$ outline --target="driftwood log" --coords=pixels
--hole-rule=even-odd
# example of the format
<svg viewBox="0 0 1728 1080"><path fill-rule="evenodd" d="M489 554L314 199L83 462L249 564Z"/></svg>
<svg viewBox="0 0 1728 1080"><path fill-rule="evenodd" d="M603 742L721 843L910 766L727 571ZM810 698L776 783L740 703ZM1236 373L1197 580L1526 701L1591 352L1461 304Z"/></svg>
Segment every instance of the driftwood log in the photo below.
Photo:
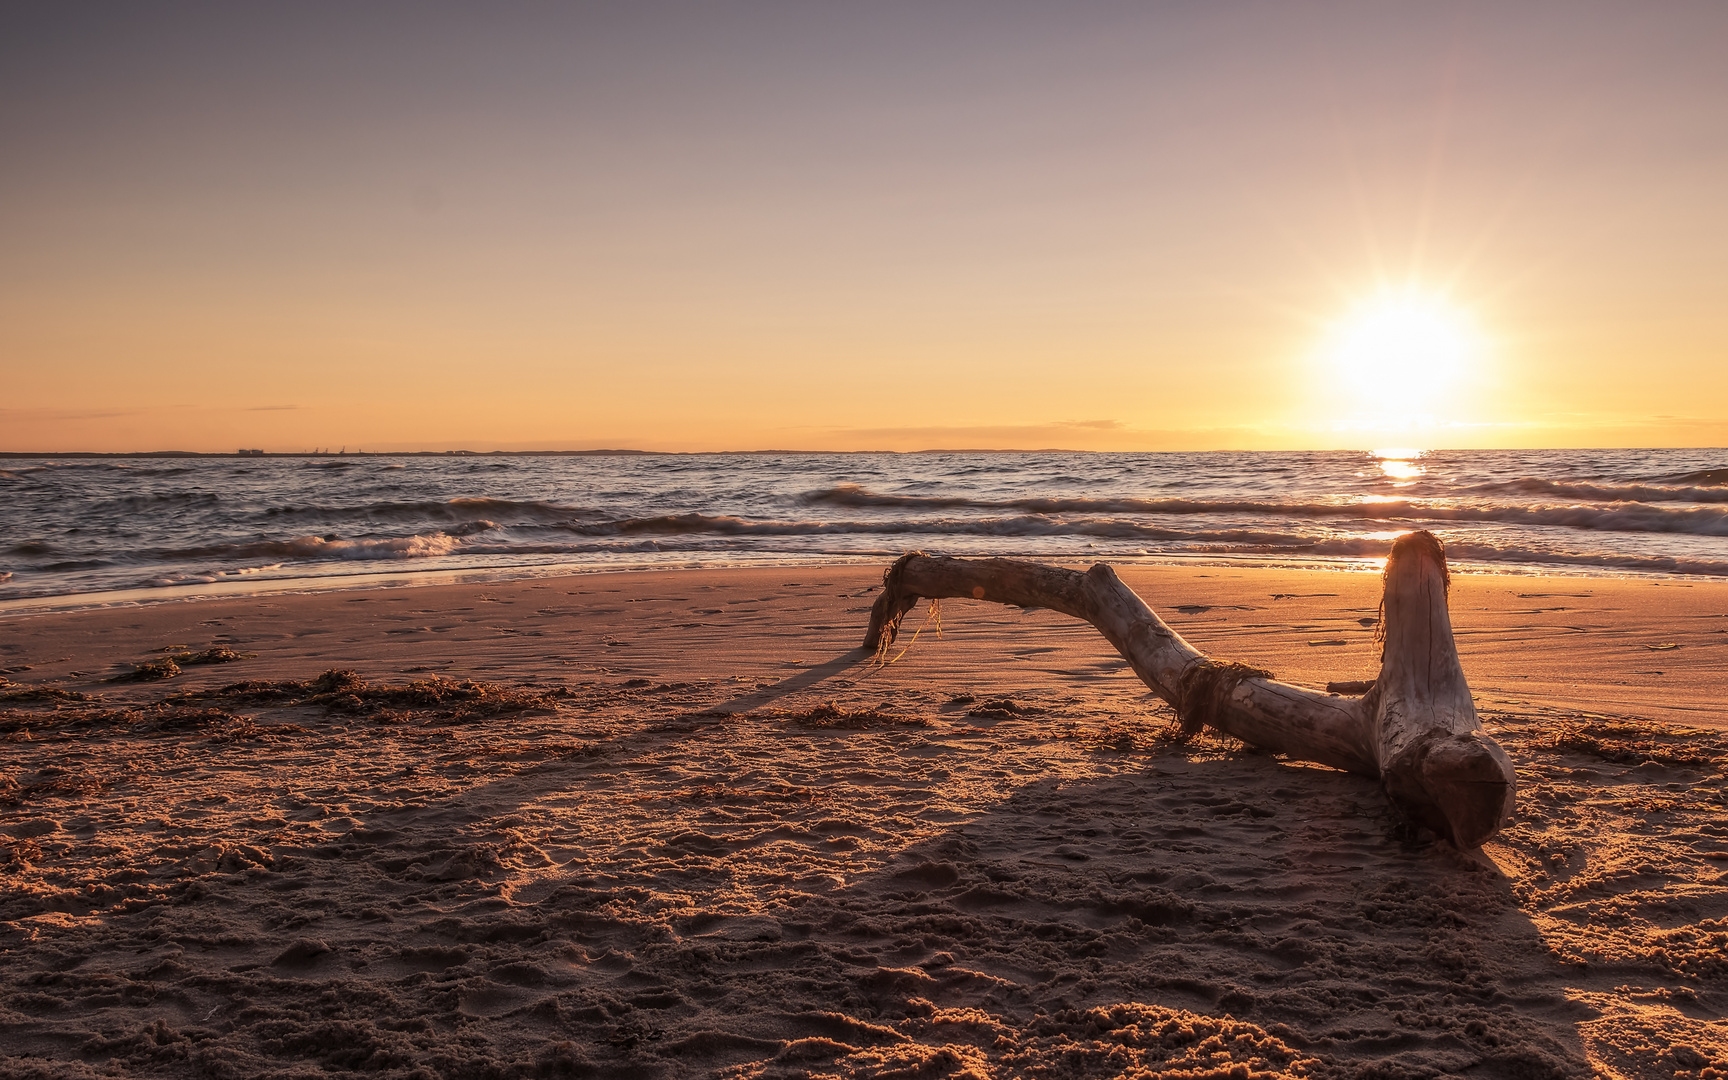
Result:
<svg viewBox="0 0 1728 1080"><path fill-rule="evenodd" d="M1414 820L1468 850L1491 838L1511 815L1515 793L1515 771L1501 747L1481 729L1457 654L1448 613L1449 578L1442 543L1426 531L1406 534L1395 541L1385 570L1381 625L1384 644L1380 674L1361 696L1318 691L1277 681L1266 671L1207 658L1176 633L1103 563L1081 572L1009 559L968 560L911 553L899 559L886 571L883 590L873 608L864 647L882 650L894 641L903 617L921 599L966 598L1054 610L1090 622L1117 649L1144 683L1175 708L1186 731L1207 727L1290 758L1327 765L1378 779L1393 802Z"/></svg>

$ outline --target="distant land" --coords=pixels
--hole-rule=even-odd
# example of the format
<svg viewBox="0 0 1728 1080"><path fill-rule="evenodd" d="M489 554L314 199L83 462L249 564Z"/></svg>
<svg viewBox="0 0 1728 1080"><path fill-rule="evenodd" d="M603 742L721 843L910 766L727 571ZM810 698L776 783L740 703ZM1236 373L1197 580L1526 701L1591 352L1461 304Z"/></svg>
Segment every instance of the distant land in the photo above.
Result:
<svg viewBox="0 0 1728 1080"><path fill-rule="evenodd" d="M66 451L56 452L0 451L0 459L39 458L246 458L269 457L282 458L502 456L528 457L609 456L673 456L683 454L760 455L915 454L1098 453L1107 452L1062 448L1012 449L969 448L951 449L934 448L914 451L878 450L819 450L773 449L709 451L665 451L630 449L543 450L508 450L474 451L470 450L414 451L271 452L240 450L225 452L205 452L172 450L123 452Z"/></svg>
<svg viewBox="0 0 1728 1080"><path fill-rule="evenodd" d="M261 452L257 451L205 452L171 450L127 452L95 452L79 451L45 452L0 451L0 458L216 458L243 457L323 458L332 457L461 456L623 456L663 454L668 452L627 449L591 449L585 450L481 451L459 450L436 451L336 452L318 451L296 452Z"/></svg>

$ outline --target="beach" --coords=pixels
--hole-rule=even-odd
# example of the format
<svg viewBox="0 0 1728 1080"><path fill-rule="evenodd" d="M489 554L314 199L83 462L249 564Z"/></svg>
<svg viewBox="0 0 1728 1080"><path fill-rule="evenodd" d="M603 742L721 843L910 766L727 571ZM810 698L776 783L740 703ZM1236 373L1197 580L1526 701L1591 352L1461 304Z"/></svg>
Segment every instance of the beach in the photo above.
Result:
<svg viewBox="0 0 1728 1080"><path fill-rule="evenodd" d="M1451 616L1480 715L1519 767L1518 818L1478 853L1463 853L1401 824L1371 780L1275 758L1213 735L1181 740L1172 715L1091 627L1056 614L959 600L914 610L891 653L874 659L858 648L883 567L859 564L599 573L475 584L271 594L0 618L0 735L9 740L0 790L1 1067L18 1076L310 1076L361 1070L384 1076L1506 1076L1728 1076L1728 581L1709 579L1454 574ZM1380 579L1372 572L1136 564L1121 577L1196 647L1306 686L1374 677ZM160 681L109 682L167 656L181 671Z"/></svg>
<svg viewBox="0 0 1728 1080"><path fill-rule="evenodd" d="M1728 152L1728 4L1258 3L7 4L0 18L0 1080L1583 1080L1728 1080Z"/></svg>

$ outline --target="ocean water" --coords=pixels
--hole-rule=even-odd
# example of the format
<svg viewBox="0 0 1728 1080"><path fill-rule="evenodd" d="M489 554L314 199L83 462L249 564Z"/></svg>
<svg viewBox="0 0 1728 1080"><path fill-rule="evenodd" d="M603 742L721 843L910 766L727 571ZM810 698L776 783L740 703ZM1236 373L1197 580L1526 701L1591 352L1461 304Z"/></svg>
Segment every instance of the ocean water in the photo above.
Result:
<svg viewBox="0 0 1728 1080"><path fill-rule="evenodd" d="M600 456L388 456L0 459L0 611L263 589L324 588L427 580L507 578L577 570L887 560L905 551L1050 559L1364 566L1383 558L1394 535L1421 527L1439 534L1457 570L1728 577L1728 450L1099 453L728 454Z"/></svg>

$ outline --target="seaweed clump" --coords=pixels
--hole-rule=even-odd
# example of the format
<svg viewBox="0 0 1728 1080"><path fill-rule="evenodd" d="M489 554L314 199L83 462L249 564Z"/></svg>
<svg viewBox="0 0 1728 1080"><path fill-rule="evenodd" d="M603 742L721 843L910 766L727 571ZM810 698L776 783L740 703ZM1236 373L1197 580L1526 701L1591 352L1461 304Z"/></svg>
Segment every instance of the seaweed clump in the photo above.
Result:
<svg viewBox="0 0 1728 1080"><path fill-rule="evenodd" d="M1042 715L1050 711L1041 707L1024 704L1008 698L1000 698L987 701L977 705L968 712L967 716L987 719L1004 720Z"/></svg>
<svg viewBox="0 0 1728 1080"><path fill-rule="evenodd" d="M99 732L138 736L147 735L206 734L220 742L232 742L242 739L268 740L287 734L303 732L305 728L292 724L259 725L250 718L218 709L189 707L175 703L163 703L146 707L62 709L49 713L31 713L19 710L0 711L0 735L10 735L30 739L32 732L50 728L62 737Z"/></svg>
<svg viewBox="0 0 1728 1080"><path fill-rule="evenodd" d="M328 714L363 715L385 723L416 719L465 720L533 709L550 709L556 700L570 695L563 687L543 691L514 688L492 683L438 676L401 685L370 684L353 671L332 669L308 681L244 681L213 690L180 695L177 701L218 700L257 705L320 707Z"/></svg>
<svg viewBox="0 0 1728 1080"><path fill-rule="evenodd" d="M1649 762L1665 766L1706 768L1728 760L1728 748L1700 741L1712 734L1704 731L1650 724L1632 724L1621 722L1593 722L1581 719L1561 724L1529 741L1528 748L1556 753L1571 752L1586 754L1611 763L1633 765Z"/></svg>
<svg viewBox="0 0 1728 1080"><path fill-rule="evenodd" d="M869 708L848 711L832 701L787 716L786 718L801 727L812 729L840 729L863 730L885 726L926 727L929 723L922 718L904 716Z"/></svg>
<svg viewBox="0 0 1728 1080"><path fill-rule="evenodd" d="M183 666L194 666L227 663L249 658L257 654L242 654L226 646L214 646L207 649L195 652L184 650L153 660L144 661L134 666L133 670L113 677L105 681L112 683L124 683L162 681L181 675Z"/></svg>
<svg viewBox="0 0 1728 1080"><path fill-rule="evenodd" d="M135 666L133 670L113 677L105 681L112 683L123 683L161 681L173 678L181 674L183 670L173 658L162 658L157 660L143 662Z"/></svg>
<svg viewBox="0 0 1728 1080"><path fill-rule="evenodd" d="M0 702L15 703L50 701L88 701L87 694L51 686L28 686L12 682L0 676Z"/></svg>
<svg viewBox="0 0 1728 1080"><path fill-rule="evenodd" d="M1257 678L1270 679L1276 677L1268 670L1233 661L1216 661L1201 657L1189 664L1182 674L1180 695L1181 703L1178 711L1181 733L1192 736L1213 725L1220 706L1241 682Z"/></svg>
<svg viewBox="0 0 1728 1080"><path fill-rule="evenodd" d="M166 658L182 666L188 666L229 663L254 657L255 653L240 653L227 646L214 646L198 652L186 651L175 652Z"/></svg>

